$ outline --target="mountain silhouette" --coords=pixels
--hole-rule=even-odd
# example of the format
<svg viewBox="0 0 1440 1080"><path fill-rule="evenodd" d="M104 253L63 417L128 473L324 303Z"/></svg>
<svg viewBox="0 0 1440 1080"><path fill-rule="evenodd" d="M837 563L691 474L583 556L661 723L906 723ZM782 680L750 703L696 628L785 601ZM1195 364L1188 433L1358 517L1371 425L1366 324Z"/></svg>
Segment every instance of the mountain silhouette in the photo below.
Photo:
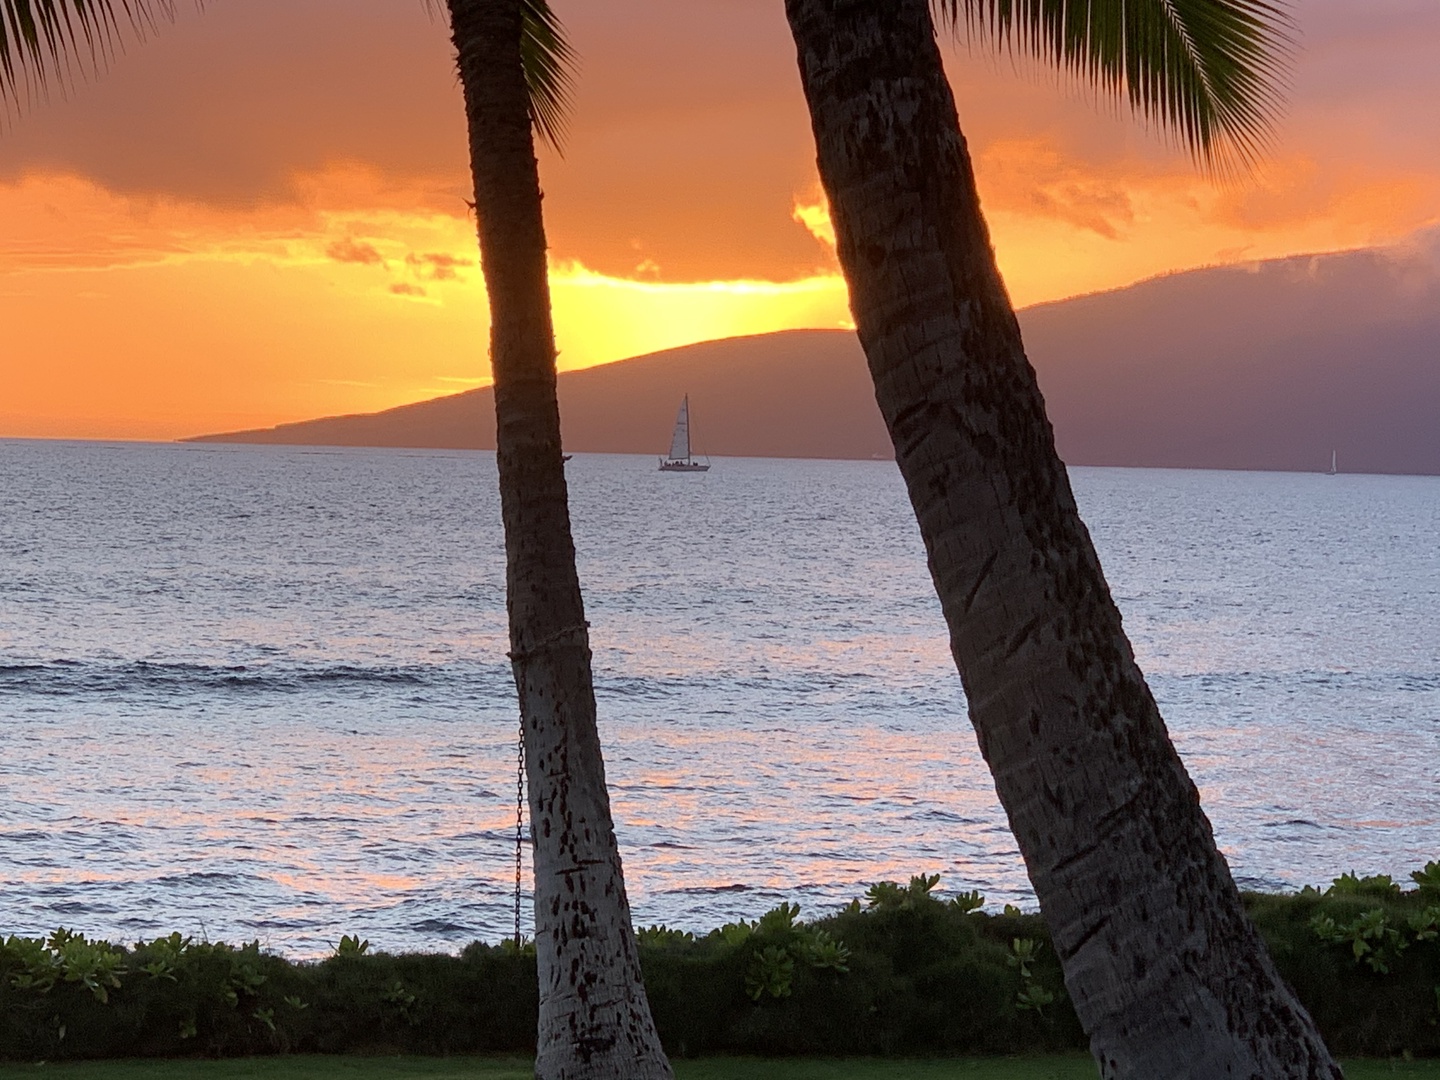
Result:
<svg viewBox="0 0 1440 1080"><path fill-rule="evenodd" d="M587 452L665 452L682 395L691 397L692 441L696 454L739 456L848 458L892 457L888 435L878 413L860 347L852 332L800 330L705 342L559 375L558 386L566 451ZM493 391L487 387L370 414L326 418L260 430L201 437L201 441L326 445L494 449Z"/></svg>
<svg viewBox="0 0 1440 1080"><path fill-rule="evenodd" d="M1152 279L1126 288L1033 307L1019 313L1025 340L1054 424L1061 456L1071 464L1238 469L1321 470L1336 450L1342 472L1440 474L1440 236L1433 233L1404 251L1374 249L1198 270ZM892 456L859 343L849 331L799 330L701 343L559 375L559 397L567 452L663 453L681 396L690 394L695 452L720 456L855 458ZM484 388L371 414L326 418L253 431L201 436L197 441L323 445L494 449L493 392Z"/></svg>

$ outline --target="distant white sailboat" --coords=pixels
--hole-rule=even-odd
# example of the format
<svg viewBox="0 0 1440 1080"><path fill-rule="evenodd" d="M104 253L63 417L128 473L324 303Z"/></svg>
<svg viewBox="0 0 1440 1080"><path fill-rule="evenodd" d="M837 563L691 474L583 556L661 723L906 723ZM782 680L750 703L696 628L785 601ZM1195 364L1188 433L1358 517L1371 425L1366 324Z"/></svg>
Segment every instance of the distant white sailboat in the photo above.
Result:
<svg viewBox="0 0 1440 1080"><path fill-rule="evenodd" d="M1329 471L1329 475L1337 475L1337 452L1332 449L1332 459Z"/></svg>
<svg viewBox="0 0 1440 1080"><path fill-rule="evenodd" d="M710 467L709 463L696 461L692 456L691 449L688 398L687 394L682 400L677 417L668 456L660 459L659 470L671 472L706 472Z"/></svg>

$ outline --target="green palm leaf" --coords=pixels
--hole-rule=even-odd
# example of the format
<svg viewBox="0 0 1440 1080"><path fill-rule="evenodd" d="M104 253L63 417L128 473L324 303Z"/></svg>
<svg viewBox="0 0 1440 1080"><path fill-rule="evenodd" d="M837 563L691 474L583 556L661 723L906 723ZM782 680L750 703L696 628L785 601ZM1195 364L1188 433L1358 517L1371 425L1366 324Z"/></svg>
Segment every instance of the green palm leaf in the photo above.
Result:
<svg viewBox="0 0 1440 1080"><path fill-rule="evenodd" d="M1288 0L933 0L943 21L1058 66L1114 95L1125 97L1139 114L1176 134L1197 159L1222 171L1252 164L1268 145L1273 121L1281 102L1294 35Z"/></svg>

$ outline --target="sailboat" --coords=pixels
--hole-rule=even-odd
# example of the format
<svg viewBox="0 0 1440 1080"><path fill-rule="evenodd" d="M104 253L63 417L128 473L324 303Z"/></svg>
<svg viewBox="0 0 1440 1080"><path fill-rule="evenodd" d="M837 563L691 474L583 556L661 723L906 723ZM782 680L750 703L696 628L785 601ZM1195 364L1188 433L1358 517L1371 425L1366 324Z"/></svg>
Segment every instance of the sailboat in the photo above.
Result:
<svg viewBox="0 0 1440 1080"><path fill-rule="evenodd" d="M668 456L660 458L659 470L670 472L706 472L710 467L709 463L696 461L692 456L691 449L688 398L687 394L682 400L677 417Z"/></svg>
<svg viewBox="0 0 1440 1080"><path fill-rule="evenodd" d="M1329 475L1337 475L1337 452L1332 449L1332 459L1329 471Z"/></svg>

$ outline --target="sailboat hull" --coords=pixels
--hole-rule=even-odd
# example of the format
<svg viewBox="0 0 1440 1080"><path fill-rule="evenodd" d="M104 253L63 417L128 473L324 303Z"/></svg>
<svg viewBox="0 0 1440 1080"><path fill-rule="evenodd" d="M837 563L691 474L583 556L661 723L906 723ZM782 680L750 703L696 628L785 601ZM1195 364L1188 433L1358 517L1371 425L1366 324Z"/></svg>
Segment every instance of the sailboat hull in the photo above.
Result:
<svg viewBox="0 0 1440 1080"><path fill-rule="evenodd" d="M709 470L710 464L691 461L679 460L669 460L661 458L658 471L671 472L704 472Z"/></svg>

